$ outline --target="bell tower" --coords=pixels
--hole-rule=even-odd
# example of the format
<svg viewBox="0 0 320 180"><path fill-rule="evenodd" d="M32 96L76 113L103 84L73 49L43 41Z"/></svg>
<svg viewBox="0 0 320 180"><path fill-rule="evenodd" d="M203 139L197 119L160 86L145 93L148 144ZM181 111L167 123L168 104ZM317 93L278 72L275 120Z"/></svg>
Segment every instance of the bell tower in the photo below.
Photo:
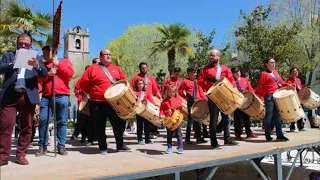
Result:
<svg viewBox="0 0 320 180"><path fill-rule="evenodd" d="M64 57L67 58L72 62L75 73L75 77L77 77L81 75L84 71L85 66L89 64L90 64L89 49L89 32L87 28L84 32L81 28L80 26L76 26L72 29L68 28L65 32L64 37Z"/></svg>

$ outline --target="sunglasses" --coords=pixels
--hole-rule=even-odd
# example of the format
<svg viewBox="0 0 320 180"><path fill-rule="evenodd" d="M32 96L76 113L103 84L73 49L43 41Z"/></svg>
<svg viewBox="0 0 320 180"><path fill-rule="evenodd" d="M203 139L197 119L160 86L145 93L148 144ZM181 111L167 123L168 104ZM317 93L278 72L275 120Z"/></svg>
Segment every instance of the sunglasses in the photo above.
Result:
<svg viewBox="0 0 320 180"><path fill-rule="evenodd" d="M31 46L31 44L20 42L18 42L18 46L21 47L30 48Z"/></svg>

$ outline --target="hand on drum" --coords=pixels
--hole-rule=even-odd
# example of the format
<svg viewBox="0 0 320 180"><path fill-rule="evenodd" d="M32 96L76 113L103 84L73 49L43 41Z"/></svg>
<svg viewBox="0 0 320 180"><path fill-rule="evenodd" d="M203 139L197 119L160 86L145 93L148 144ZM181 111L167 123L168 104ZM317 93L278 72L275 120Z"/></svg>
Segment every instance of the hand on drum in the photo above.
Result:
<svg viewBox="0 0 320 180"><path fill-rule="evenodd" d="M168 111L168 116L171 116L172 114L172 110L170 108Z"/></svg>

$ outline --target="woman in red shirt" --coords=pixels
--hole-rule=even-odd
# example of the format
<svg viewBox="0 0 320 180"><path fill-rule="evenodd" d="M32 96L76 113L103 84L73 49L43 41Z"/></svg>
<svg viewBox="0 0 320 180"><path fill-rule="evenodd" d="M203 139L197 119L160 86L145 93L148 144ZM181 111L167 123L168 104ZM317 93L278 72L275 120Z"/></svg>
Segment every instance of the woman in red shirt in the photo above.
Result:
<svg viewBox="0 0 320 180"><path fill-rule="evenodd" d="M177 86L171 85L165 90L165 98L162 102L160 108L160 117L161 119L165 117L166 116L171 116L175 109L179 111L182 105L182 97L178 95L177 90ZM181 125L174 131L171 131L168 127L167 130L167 147L168 147L165 153L168 154L172 153L172 137L174 132L176 133L176 135L178 143L178 154L183 154L183 145L182 140Z"/></svg>
<svg viewBox="0 0 320 180"><path fill-rule="evenodd" d="M283 86L287 86L287 83L283 80L279 74L275 69L275 61L273 58L269 58L265 63L266 67L267 67L266 71L262 72L261 76L258 82L256 93L262 99L264 99L265 105L266 113L264 121L265 129L265 136L267 141L273 141L273 138L271 136L271 123L275 124L276 128L277 140L280 141L288 141L289 139L284 136L282 130L282 123L279 111L277 107L273 98L273 93Z"/></svg>
<svg viewBox="0 0 320 180"><path fill-rule="evenodd" d="M148 144L152 144L153 142L151 141L149 137L150 133L150 127L151 123L149 121L138 115L136 115L137 123L137 133L138 143L141 145ZM138 98L140 98L140 100L142 100L146 99L153 104L154 104L151 94L147 93L146 89L145 88L145 83L143 79L138 79L135 81L134 88L135 92ZM142 136L142 131L144 128L145 140L146 141L143 141Z"/></svg>

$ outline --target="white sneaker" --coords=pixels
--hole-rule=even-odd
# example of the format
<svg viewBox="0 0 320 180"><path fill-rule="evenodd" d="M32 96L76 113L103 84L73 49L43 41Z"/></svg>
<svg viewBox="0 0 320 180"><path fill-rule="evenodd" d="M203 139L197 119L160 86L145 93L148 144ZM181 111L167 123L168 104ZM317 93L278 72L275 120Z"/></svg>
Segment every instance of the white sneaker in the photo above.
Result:
<svg viewBox="0 0 320 180"><path fill-rule="evenodd" d="M124 130L123 136L128 136L128 133L125 131Z"/></svg>

